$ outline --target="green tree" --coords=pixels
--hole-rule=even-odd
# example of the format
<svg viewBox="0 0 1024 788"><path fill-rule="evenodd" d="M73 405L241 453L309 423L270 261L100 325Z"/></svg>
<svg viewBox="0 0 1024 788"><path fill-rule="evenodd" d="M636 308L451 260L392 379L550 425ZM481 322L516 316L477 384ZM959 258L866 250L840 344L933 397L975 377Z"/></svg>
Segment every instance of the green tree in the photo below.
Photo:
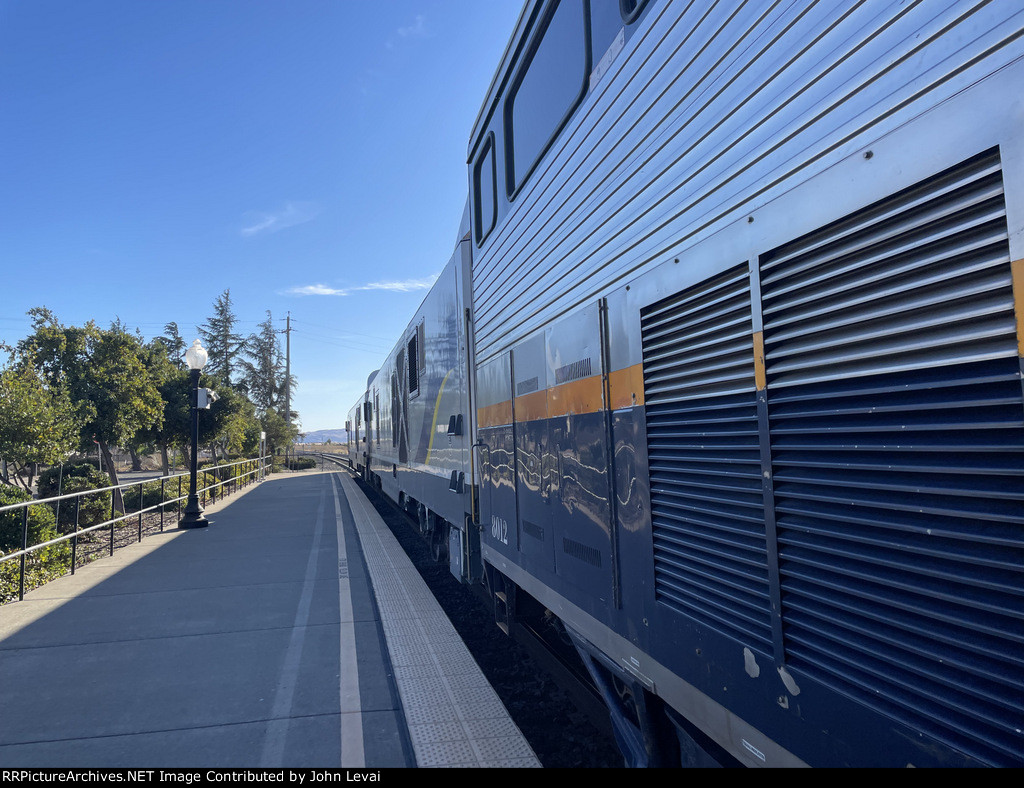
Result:
<svg viewBox="0 0 1024 788"><path fill-rule="evenodd" d="M257 423L254 404L242 394L228 387L216 388L216 382L207 380L199 385L206 387L213 387L219 396L209 409L199 410L199 444L209 447L214 461L227 461L231 455L241 454L247 442L247 432L251 433L253 425Z"/></svg>
<svg viewBox="0 0 1024 788"><path fill-rule="evenodd" d="M240 362L243 389L260 412L264 412L269 408L277 408L285 383L285 363L279 340L279 332L274 329L271 312L267 310L267 319L258 325L258 330L247 339L243 349L245 358Z"/></svg>
<svg viewBox="0 0 1024 788"><path fill-rule="evenodd" d="M173 364L179 369L185 369L184 354L187 348L184 340L180 334L177 323L173 321L166 323L164 328L165 334L153 340L162 344L166 350L167 355Z"/></svg>
<svg viewBox="0 0 1024 788"><path fill-rule="evenodd" d="M33 366L27 363L20 363L3 370L0 374L0 457L4 459L3 480L10 483L12 479L26 491L30 491L33 483L33 470L37 464L53 464L63 461L78 445L80 430L79 414L63 388L59 386L48 388Z"/></svg>
<svg viewBox="0 0 1024 788"><path fill-rule="evenodd" d="M260 420L263 430L266 434L266 442L268 454L274 454L277 449L284 449L291 445L298 433L298 429L293 425L289 424L286 419L275 410L271 408L264 413Z"/></svg>
<svg viewBox="0 0 1024 788"><path fill-rule="evenodd" d="M163 403L163 421L160 427L155 430L156 443L160 450L163 475L169 475L169 452L173 449L184 451L190 446L191 436L191 386L187 370L177 370L174 375L160 382L159 390Z"/></svg>
<svg viewBox="0 0 1024 788"><path fill-rule="evenodd" d="M204 371L209 375L222 377L228 386L232 386L232 376L236 371L244 343L244 338L235 331L237 320L232 307L229 288L225 290L214 302L214 315L197 329L208 354L208 362Z"/></svg>
<svg viewBox="0 0 1024 788"><path fill-rule="evenodd" d="M103 331L90 321L80 328L63 326L48 308L34 308L27 313L32 317L34 332L18 344L18 351L35 366L51 389L63 388L80 415L79 447L89 449L93 440L97 442L114 484L118 483L111 450L112 445L126 446L140 430L160 425L163 417L162 400L145 364L143 347L140 338L127 332L119 324Z"/></svg>
<svg viewBox="0 0 1024 788"><path fill-rule="evenodd" d="M153 425L137 432L129 448L137 451L143 446L156 446L160 449L162 472L166 476L169 472L169 452L171 448L185 449L190 443L190 385L188 372L183 365L178 365L169 351L166 337L156 337L144 348L143 359L150 376L158 390L162 401L162 419L159 424Z"/></svg>

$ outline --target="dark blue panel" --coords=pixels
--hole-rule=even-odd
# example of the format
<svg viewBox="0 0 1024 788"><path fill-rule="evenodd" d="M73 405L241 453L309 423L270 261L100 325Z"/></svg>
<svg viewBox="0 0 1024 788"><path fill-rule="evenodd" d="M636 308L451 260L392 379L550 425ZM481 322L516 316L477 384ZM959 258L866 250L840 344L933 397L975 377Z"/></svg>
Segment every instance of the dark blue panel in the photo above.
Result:
<svg viewBox="0 0 1024 788"><path fill-rule="evenodd" d="M610 493L606 466L608 454L605 414L600 412L568 416L550 420L554 459L557 464L558 493L552 502L555 509L555 561L559 578L576 590L565 592L570 598L583 600L600 610L612 604L612 561L610 519Z"/></svg>
<svg viewBox="0 0 1024 788"><path fill-rule="evenodd" d="M515 456L512 425L481 429L479 433L483 447L481 451L480 507L482 541L518 562L519 540L516 517L515 477L513 471Z"/></svg>
<svg viewBox="0 0 1024 788"><path fill-rule="evenodd" d="M516 424L516 484L523 565L533 573L547 577L555 570L554 545L553 510L551 502L553 480L549 450L548 422L541 420Z"/></svg>

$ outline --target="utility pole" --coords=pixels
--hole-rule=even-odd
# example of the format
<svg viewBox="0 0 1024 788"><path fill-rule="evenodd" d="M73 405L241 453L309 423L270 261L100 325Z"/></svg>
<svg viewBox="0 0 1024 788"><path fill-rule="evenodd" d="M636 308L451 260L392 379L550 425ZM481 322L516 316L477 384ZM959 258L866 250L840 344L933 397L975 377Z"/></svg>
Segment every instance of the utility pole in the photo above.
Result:
<svg viewBox="0 0 1024 788"><path fill-rule="evenodd" d="M283 332L286 336L286 363L285 386L285 416L287 424L291 426L290 391L291 384L290 377L290 334L291 330L290 323L290 310L286 317L286 328Z"/></svg>

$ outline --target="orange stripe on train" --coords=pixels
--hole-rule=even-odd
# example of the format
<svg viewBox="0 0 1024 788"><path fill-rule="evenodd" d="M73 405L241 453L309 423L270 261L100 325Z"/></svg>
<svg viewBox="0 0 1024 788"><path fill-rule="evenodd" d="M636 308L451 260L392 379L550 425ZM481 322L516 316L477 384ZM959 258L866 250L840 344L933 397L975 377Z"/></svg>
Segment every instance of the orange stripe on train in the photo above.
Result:
<svg viewBox="0 0 1024 788"><path fill-rule="evenodd" d="M1011 262L1011 270L1015 313L1016 319L1018 346L1018 355L1024 359L1024 258Z"/></svg>
<svg viewBox="0 0 1024 788"><path fill-rule="evenodd" d="M515 418L518 423L573 414L597 413L603 409L602 383L601 376L593 376L562 384L549 389L515 397ZM642 405L644 401L642 365L635 365L609 374L609 382L611 409L615 410ZM478 427L483 428L505 425L512 423L512 409L510 400L477 409Z"/></svg>

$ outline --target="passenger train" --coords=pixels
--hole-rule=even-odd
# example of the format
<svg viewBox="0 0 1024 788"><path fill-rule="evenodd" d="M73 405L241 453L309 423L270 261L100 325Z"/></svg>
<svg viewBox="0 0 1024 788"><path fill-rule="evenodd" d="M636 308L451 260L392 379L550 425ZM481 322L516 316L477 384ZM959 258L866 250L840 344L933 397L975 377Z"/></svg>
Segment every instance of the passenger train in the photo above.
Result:
<svg viewBox="0 0 1024 788"><path fill-rule="evenodd" d="M965 0L716 2L676 0L529 0L523 8L468 140L468 197L453 255L348 418L350 463L368 482L412 513L454 575L489 590L500 627L539 614L565 629L603 695L626 764L864 767L1024 766L1024 4Z"/></svg>

